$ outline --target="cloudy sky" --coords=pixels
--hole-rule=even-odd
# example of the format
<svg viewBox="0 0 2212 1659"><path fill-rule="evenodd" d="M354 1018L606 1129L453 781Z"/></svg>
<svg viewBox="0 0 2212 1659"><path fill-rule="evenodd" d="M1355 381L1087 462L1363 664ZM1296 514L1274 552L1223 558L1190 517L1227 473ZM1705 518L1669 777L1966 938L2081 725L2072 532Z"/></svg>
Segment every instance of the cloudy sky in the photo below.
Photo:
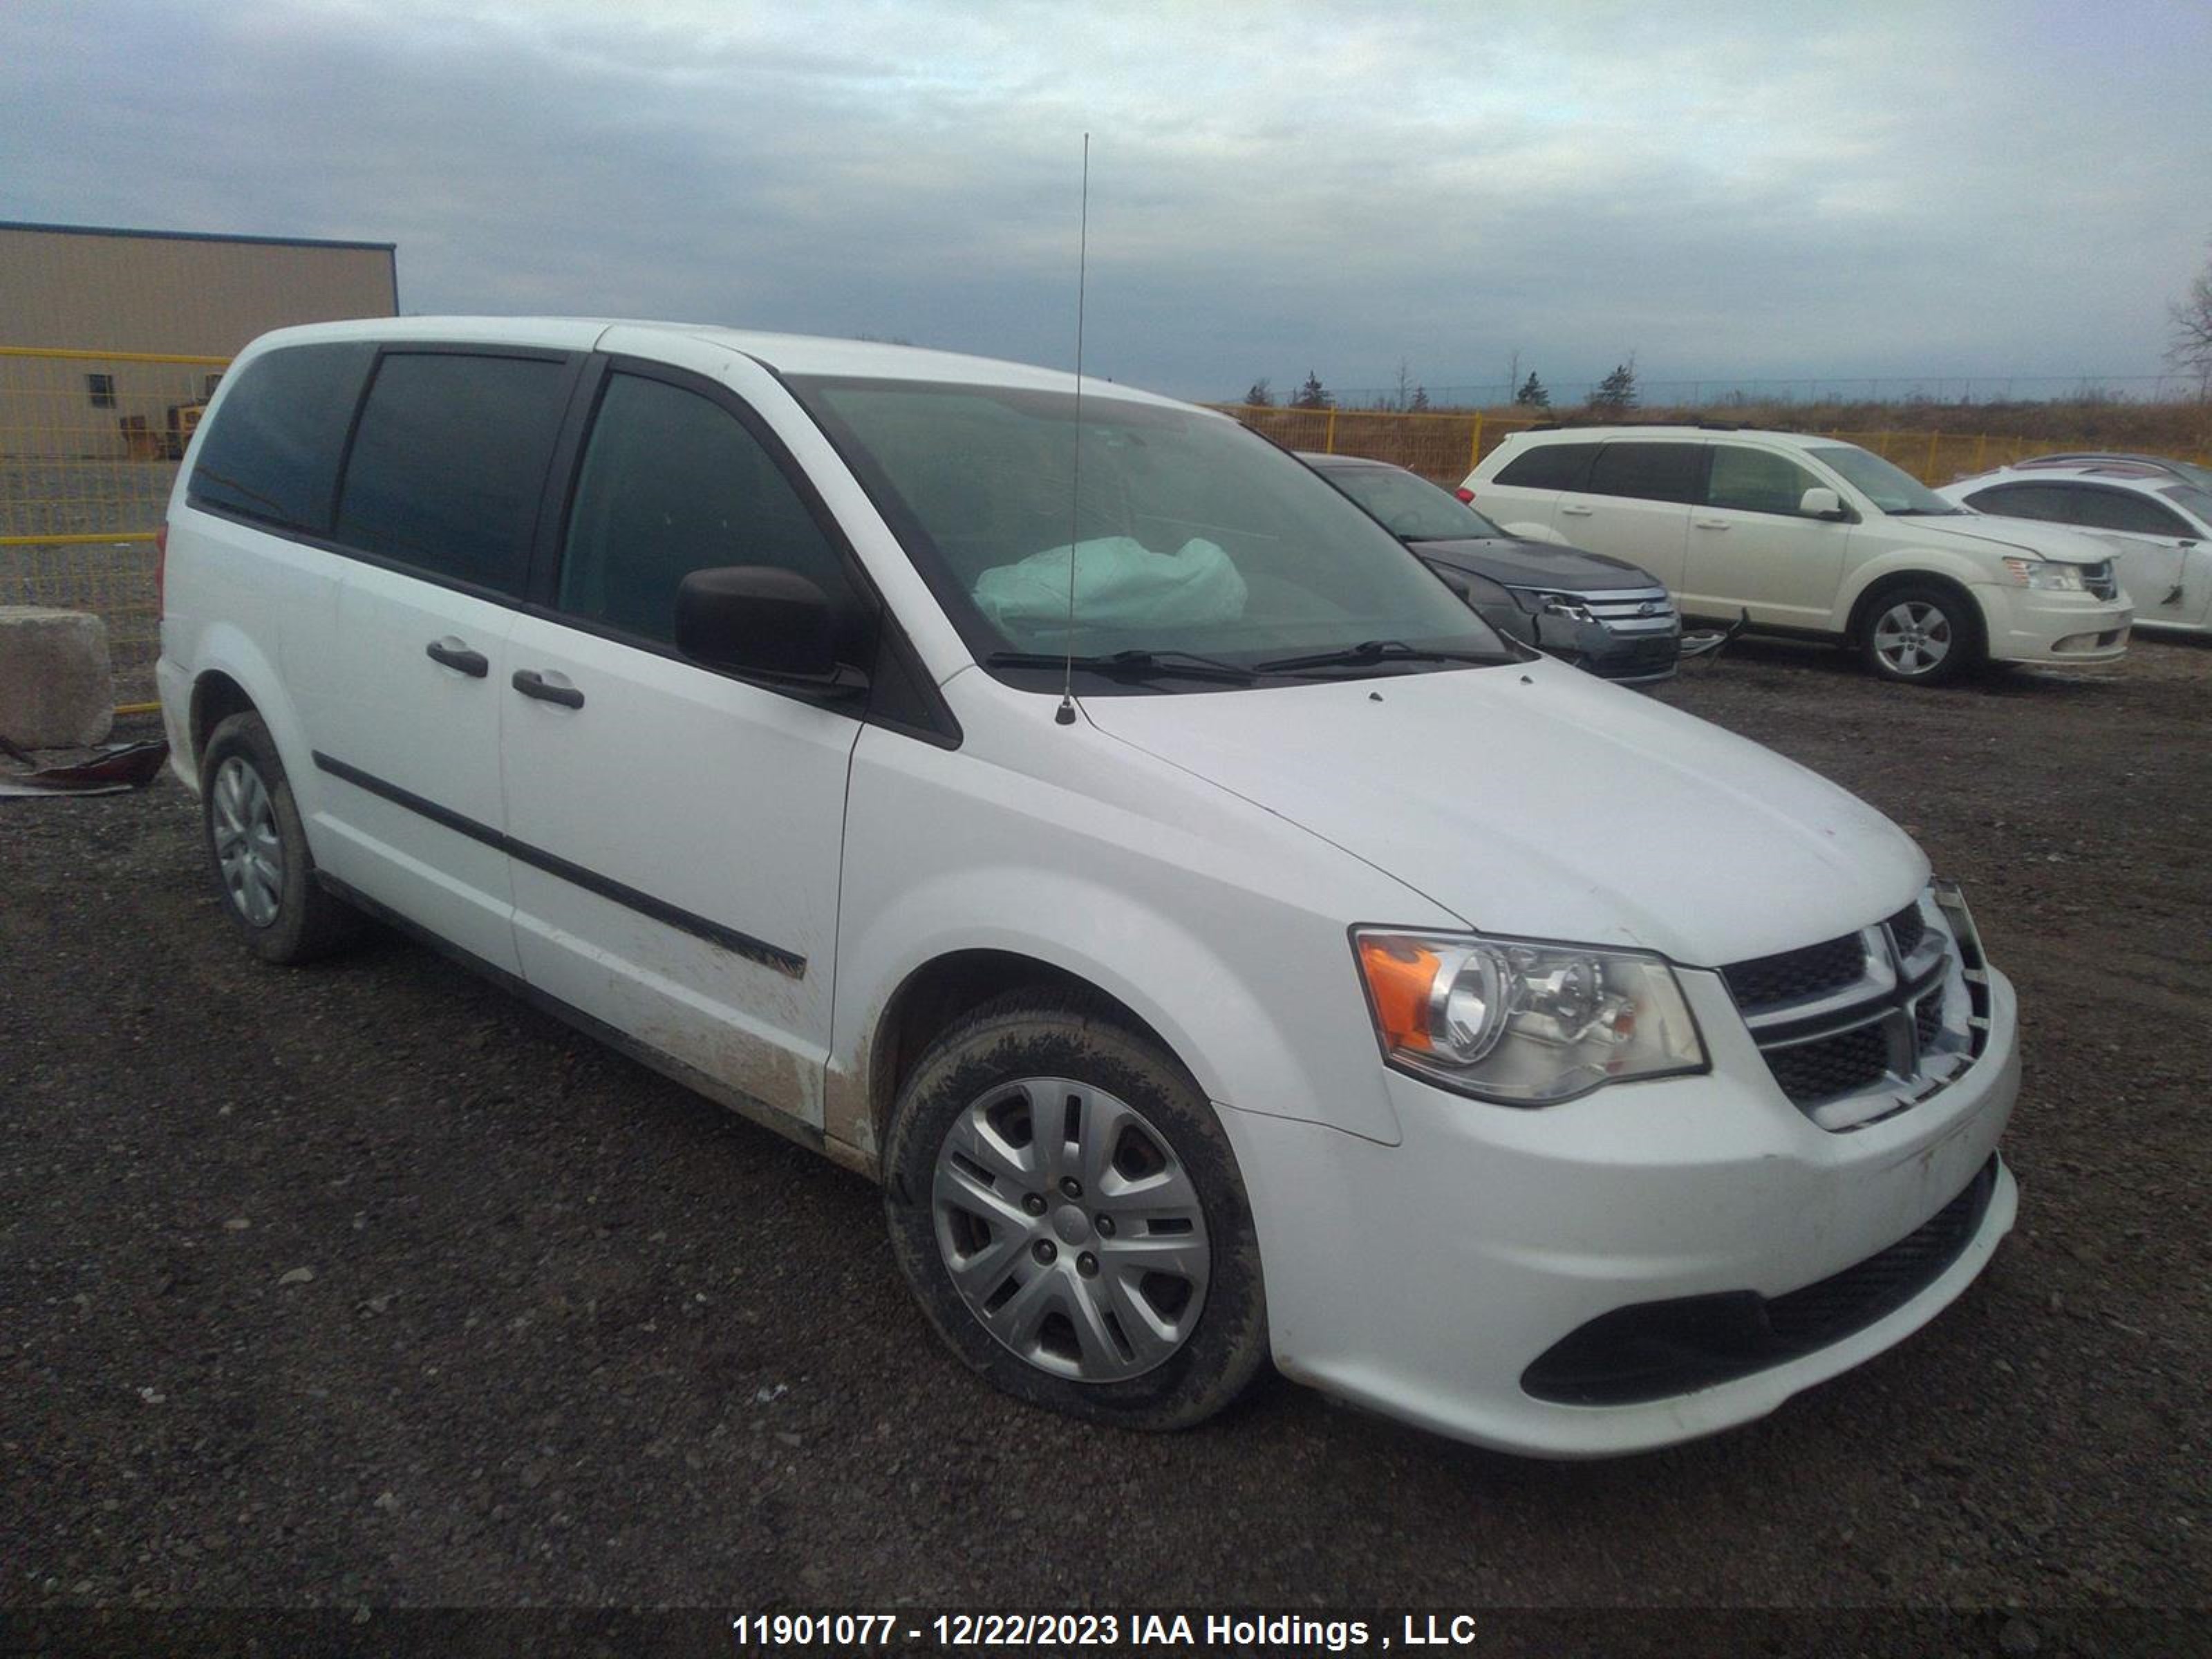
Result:
<svg viewBox="0 0 2212 1659"><path fill-rule="evenodd" d="M2194 0L1990 3L740 3L734 0L0 0L0 219L395 240L408 311L562 312L707 319L750 326L888 337L1063 366L1072 360L1081 134L1092 133L1087 369L1180 395L1230 397L1261 374L1284 390L1312 367L1334 388L1387 386L1403 360L1432 387L1502 382L1510 356L1574 392L1632 351L1646 383L1693 377L2148 375L2160 370L2166 306L2203 262L2212 230L2212 7Z"/></svg>

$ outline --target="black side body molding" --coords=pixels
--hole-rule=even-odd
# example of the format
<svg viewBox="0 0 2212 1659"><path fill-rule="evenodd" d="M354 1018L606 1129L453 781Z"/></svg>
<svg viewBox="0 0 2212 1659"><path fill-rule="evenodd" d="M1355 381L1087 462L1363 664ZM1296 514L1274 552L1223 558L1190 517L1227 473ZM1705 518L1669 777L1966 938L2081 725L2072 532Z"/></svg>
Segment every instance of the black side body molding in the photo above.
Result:
<svg viewBox="0 0 2212 1659"><path fill-rule="evenodd" d="M804 979L807 963L804 957L678 907L528 844L320 751L312 751L316 769L426 817L463 836L501 850L512 857L631 909L796 979Z"/></svg>

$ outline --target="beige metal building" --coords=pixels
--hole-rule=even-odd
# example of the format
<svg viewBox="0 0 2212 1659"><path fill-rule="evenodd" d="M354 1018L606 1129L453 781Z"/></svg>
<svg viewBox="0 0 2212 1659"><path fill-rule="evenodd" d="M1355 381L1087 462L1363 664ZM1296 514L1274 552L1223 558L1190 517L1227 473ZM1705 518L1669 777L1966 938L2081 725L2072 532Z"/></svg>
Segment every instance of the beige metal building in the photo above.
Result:
<svg viewBox="0 0 2212 1659"><path fill-rule="evenodd" d="M225 359L269 328L307 322L398 314L395 248L392 244L145 231L0 222L0 348L9 349L0 381L0 456L151 459L176 453L220 372L220 362L178 362L179 358ZM68 352L70 356L26 357L24 350Z"/></svg>

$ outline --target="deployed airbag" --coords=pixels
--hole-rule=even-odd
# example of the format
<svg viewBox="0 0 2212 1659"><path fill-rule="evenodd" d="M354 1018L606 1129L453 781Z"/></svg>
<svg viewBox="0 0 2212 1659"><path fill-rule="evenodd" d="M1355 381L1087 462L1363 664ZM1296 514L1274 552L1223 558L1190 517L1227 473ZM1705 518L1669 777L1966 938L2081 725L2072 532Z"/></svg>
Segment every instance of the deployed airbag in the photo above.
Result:
<svg viewBox="0 0 2212 1659"><path fill-rule="evenodd" d="M1011 636L1032 632L1042 625L1063 624L1068 616L1071 551L1073 562L1075 617L1081 625L1114 628L1165 625L1181 628L1240 619L1247 599L1245 581L1222 547L1205 539L1191 538L1176 554L1156 554L1132 538L1101 538L1041 551L1013 563L985 570L976 580L972 596L986 617Z"/></svg>

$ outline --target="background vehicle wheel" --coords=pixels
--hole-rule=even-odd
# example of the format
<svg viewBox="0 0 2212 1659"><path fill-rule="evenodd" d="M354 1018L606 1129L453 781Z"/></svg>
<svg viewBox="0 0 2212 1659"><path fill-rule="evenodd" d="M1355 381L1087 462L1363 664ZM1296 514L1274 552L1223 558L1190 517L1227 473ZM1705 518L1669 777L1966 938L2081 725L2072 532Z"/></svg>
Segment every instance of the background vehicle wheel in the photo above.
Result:
<svg viewBox="0 0 2212 1659"><path fill-rule="evenodd" d="M1230 1145L1200 1090L1169 1054L1121 1024L1104 1004L1023 991L994 1000L939 1037L918 1063L896 1104L885 1151L885 1206L895 1255L934 1326L963 1361L1018 1398L1091 1420L1148 1430L1175 1430L1200 1422L1235 1400L1261 1369L1267 1350L1264 1295L1255 1226Z"/></svg>
<svg viewBox="0 0 2212 1659"><path fill-rule="evenodd" d="M1865 659L1876 676L1893 681L1924 684L1944 684L1979 663L1985 653L1980 618L1972 601L1941 586L1913 585L1891 588L1877 595L1868 610L1862 648Z"/></svg>
<svg viewBox="0 0 2212 1659"><path fill-rule="evenodd" d="M322 956L352 939L363 920L318 884L302 823L272 739L258 714L241 713L218 724L201 760L203 817L210 863L227 911L256 954L271 963L296 964Z"/></svg>

